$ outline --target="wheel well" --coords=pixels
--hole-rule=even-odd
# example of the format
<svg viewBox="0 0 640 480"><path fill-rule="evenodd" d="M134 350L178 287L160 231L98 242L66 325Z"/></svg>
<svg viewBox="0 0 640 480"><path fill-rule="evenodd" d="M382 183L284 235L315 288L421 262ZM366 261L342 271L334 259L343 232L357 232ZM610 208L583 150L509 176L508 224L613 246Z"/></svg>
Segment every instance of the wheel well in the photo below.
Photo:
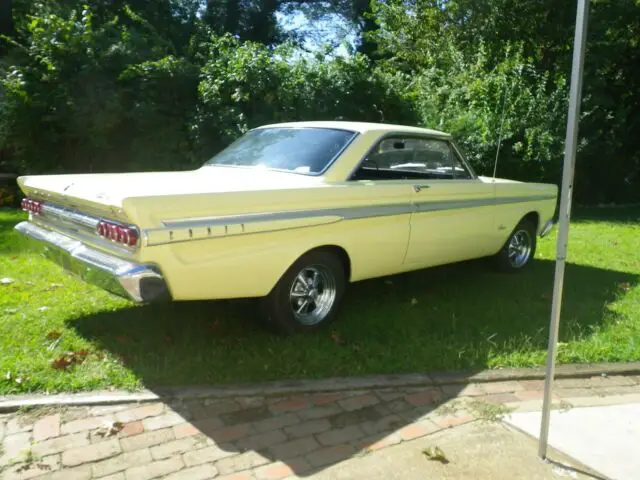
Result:
<svg viewBox="0 0 640 480"><path fill-rule="evenodd" d="M540 218L538 212L532 211L534 212L530 212L523 217L523 220L528 220L532 222L535 227L536 233L538 230Z"/></svg>
<svg viewBox="0 0 640 480"><path fill-rule="evenodd" d="M345 249L339 246L333 245L324 245L326 246L317 247L304 254L314 251L323 251L332 253L336 255L340 260L344 268L347 281L349 281L351 277L351 261L349 256Z"/></svg>

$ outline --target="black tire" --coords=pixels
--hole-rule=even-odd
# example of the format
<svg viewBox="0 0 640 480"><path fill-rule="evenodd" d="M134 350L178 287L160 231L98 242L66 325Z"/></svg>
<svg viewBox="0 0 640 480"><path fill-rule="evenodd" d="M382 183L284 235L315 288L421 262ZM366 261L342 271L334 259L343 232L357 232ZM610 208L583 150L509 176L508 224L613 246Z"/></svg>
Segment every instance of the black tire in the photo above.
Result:
<svg viewBox="0 0 640 480"><path fill-rule="evenodd" d="M522 219L512 232L502 248L493 258L493 263L497 270L507 273L515 273L521 271L529 265L533 259L536 251L537 241L535 225L529 219ZM513 242L520 242L520 246L516 246Z"/></svg>
<svg viewBox="0 0 640 480"><path fill-rule="evenodd" d="M284 274L270 293L264 298L262 303L265 321L269 327L282 334L289 334L314 331L327 325L334 320L346 288L346 279L345 268L339 257L330 251L322 250L316 250L305 254L296 261ZM312 287L312 278L319 278L317 288ZM299 314L294 311L294 304L302 309ZM306 282L306 290L298 275L303 277ZM308 305L303 306L306 300Z"/></svg>

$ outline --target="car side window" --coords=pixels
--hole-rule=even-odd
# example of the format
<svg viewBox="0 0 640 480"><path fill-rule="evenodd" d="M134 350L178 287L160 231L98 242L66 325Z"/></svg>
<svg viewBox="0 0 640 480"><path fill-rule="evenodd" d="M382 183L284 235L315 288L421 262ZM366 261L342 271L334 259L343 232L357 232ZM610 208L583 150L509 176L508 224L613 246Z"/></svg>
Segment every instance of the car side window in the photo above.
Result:
<svg viewBox="0 0 640 480"><path fill-rule="evenodd" d="M471 174L457 156L447 141L435 139L412 137L390 137L382 140L372 149L359 166L352 177L353 180L383 180L416 179L442 180L451 179L472 179Z"/></svg>

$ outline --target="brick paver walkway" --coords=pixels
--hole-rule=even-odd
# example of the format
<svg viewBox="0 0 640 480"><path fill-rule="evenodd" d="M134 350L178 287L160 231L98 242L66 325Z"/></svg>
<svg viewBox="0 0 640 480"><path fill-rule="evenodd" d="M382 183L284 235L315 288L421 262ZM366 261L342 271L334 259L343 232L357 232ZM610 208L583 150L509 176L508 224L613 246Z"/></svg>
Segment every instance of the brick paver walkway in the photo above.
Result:
<svg viewBox="0 0 640 480"><path fill-rule="evenodd" d="M225 399L169 400L165 403L133 404L99 407L73 407L25 411L0 416L0 477L4 479L65 479L143 480L155 478L195 480L203 479L252 480L306 477L336 463L468 422L493 419L506 409L538 409L542 395L543 381L498 382L405 389L356 391L286 397L242 397ZM584 379L557 380L555 394L560 408L617 401L626 398L640 398L640 376L607 376Z"/></svg>

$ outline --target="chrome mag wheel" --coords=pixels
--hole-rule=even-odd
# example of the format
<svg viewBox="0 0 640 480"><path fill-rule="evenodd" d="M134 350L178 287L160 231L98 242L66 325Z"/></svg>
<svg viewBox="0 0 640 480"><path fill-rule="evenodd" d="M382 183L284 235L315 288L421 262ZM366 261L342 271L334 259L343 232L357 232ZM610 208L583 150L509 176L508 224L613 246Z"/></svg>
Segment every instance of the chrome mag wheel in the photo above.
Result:
<svg viewBox="0 0 640 480"><path fill-rule="evenodd" d="M524 229L520 229L513 234L508 246L508 255L509 261L513 267L518 268L524 266L530 258L532 250L532 240L529 232Z"/></svg>
<svg viewBox="0 0 640 480"><path fill-rule="evenodd" d="M330 312L335 302L337 293L336 282L336 278L331 270L321 265L312 265L302 269L294 279L291 286L289 294L289 302L295 319L303 325L308 326L317 324L323 320Z"/></svg>

